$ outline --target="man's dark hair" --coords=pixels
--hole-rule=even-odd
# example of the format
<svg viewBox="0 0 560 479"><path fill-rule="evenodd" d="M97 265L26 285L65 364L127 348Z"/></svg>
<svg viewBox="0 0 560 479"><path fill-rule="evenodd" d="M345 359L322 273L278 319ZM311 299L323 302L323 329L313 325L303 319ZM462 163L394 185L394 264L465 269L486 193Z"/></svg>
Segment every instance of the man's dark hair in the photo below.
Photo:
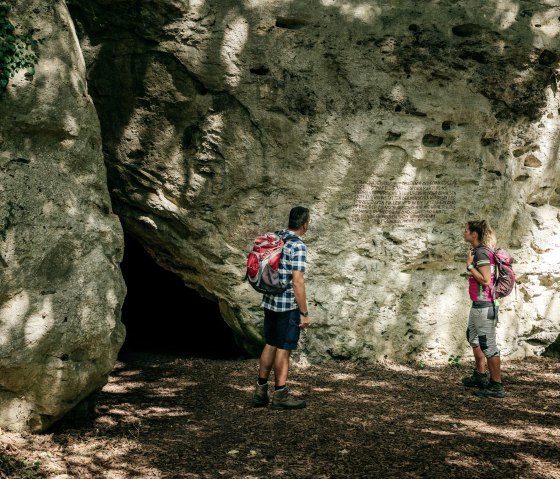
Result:
<svg viewBox="0 0 560 479"><path fill-rule="evenodd" d="M291 209L289 217L289 221L288 228L292 230L297 230L301 228L308 222L310 217L310 213L309 209L301 206L298 206Z"/></svg>

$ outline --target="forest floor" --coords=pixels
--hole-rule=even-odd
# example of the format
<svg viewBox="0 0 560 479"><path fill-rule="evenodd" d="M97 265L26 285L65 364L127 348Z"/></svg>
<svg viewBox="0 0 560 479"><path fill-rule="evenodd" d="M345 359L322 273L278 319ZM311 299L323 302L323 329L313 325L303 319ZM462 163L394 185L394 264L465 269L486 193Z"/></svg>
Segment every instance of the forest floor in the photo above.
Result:
<svg viewBox="0 0 560 479"><path fill-rule="evenodd" d="M307 398L308 408L295 411L275 411L268 408L254 409L250 404L257 367L257 359L225 360L197 359L150 353L129 353L119 360L108 383L97 397L95 414L86 420L65 419L45 434L19 434L0 431L0 478L113 479L136 478L150 479L171 478L316 478L452 478L549 479L560 478L560 360L540 358L522 361L504 361L504 383L508 394L504 399L478 398L460 384L460 378L471 371L467 360L461 368L444 365L344 362L293 366L289 383L294 394Z"/></svg>

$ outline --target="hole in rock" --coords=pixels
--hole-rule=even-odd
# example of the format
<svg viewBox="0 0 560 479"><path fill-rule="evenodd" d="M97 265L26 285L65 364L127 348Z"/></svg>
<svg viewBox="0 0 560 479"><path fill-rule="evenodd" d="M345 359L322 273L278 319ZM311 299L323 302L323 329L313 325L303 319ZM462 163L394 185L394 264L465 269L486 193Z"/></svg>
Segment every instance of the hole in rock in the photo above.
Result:
<svg viewBox="0 0 560 479"><path fill-rule="evenodd" d="M123 306L121 319L127 328L126 338L121 352L152 352L176 354L180 356L199 357L214 359L235 359L245 355L235 342L233 331L227 326L220 313L218 304L201 296L196 291L186 287L182 280L175 274L159 266L133 236L125 234L125 249L121 268L127 288L127 293Z"/></svg>

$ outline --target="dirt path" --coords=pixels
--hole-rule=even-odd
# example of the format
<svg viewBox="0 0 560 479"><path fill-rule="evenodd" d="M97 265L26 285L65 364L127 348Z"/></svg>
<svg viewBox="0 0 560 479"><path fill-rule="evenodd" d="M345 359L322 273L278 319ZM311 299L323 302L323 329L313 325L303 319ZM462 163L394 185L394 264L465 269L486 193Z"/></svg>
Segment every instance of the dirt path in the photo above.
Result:
<svg viewBox="0 0 560 479"><path fill-rule="evenodd" d="M109 479L134 478L314 478L495 478L560 479L560 361L540 358L522 362L504 361L504 377L508 396L502 400L477 398L457 383L467 371L443 365L431 367L405 366L392 364L378 365L342 362L294 368L290 382L294 391L307 397L309 408L291 412L252 408L249 403L258 361L254 360L222 361L180 358L153 354L130 354L117 364L111 379L98 398L96 416L89 421L63 423L44 435L0 434L0 443L12 455L30 462L38 460L49 478ZM42 477L38 474L11 477Z"/></svg>

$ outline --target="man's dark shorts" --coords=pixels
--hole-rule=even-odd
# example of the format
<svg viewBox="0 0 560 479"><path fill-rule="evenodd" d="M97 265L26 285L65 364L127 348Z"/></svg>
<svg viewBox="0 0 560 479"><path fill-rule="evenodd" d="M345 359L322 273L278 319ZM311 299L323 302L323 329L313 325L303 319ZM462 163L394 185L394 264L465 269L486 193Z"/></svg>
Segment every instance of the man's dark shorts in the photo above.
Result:
<svg viewBox="0 0 560 479"><path fill-rule="evenodd" d="M287 350L293 350L297 348L297 344L299 340L301 328L300 327L300 314L298 309L282 312L276 312L264 308L264 335L266 344Z"/></svg>

